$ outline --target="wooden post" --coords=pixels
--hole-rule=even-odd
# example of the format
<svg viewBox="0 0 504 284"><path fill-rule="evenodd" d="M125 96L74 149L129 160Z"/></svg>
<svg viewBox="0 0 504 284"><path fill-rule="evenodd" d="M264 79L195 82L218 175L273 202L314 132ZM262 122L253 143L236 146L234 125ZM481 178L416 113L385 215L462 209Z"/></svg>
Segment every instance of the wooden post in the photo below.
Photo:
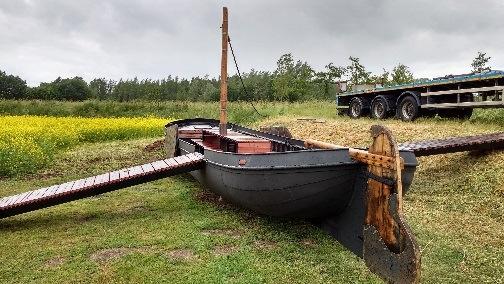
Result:
<svg viewBox="0 0 504 284"><path fill-rule="evenodd" d="M225 136L227 135L227 73L227 57L228 35L228 12L227 7L223 7L222 35L222 44L221 67L221 73L220 96L220 118L219 131L220 135Z"/></svg>

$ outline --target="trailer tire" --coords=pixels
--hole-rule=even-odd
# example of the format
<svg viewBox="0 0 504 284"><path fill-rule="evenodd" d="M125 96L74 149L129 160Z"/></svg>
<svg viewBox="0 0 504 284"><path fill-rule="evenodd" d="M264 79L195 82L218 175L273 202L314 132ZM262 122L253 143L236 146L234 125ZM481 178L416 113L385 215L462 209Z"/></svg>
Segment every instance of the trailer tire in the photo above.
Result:
<svg viewBox="0 0 504 284"><path fill-rule="evenodd" d="M399 104L397 110L397 115L401 120L406 121L412 121L416 119L418 117L419 113L419 106L417 100L412 96L408 95L403 98L402 99Z"/></svg>
<svg viewBox="0 0 504 284"><path fill-rule="evenodd" d="M384 119L388 117L388 111L387 102L383 99L385 98L377 98L372 102L371 107L371 116L374 118L380 119Z"/></svg>
<svg viewBox="0 0 504 284"><path fill-rule="evenodd" d="M349 104L348 112L348 116L355 119L360 117L364 115L366 113L365 108L365 103L363 99L359 97L355 97L353 98L352 98Z"/></svg>

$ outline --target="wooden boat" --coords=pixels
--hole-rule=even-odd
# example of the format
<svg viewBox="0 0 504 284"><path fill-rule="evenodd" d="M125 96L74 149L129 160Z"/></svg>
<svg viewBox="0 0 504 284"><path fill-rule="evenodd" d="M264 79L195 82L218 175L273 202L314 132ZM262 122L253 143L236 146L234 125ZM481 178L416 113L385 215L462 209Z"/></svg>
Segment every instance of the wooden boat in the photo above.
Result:
<svg viewBox="0 0 504 284"><path fill-rule="evenodd" d="M203 154L205 158L204 168L191 172L191 175L208 188L231 202L265 215L287 217L317 218L337 215L347 207L353 195L359 174L364 171L365 165L351 158L348 147L333 149L307 148L304 141L262 132L229 123L226 137L219 134L219 121L210 119L188 119L172 122L166 125L167 133L175 133L171 128L177 129L176 155L184 155L195 152ZM416 157L412 151L401 151L400 154L404 161L404 169L402 173L402 183L405 192L412 182L417 163Z"/></svg>
<svg viewBox="0 0 504 284"><path fill-rule="evenodd" d="M273 216L309 218L331 233L341 243L356 254L363 257L370 269L387 281L417 282L419 278L420 254L415 239L402 215L402 196L412 183L417 161L413 151L400 151L389 131L382 126L374 126L371 132L374 140L369 150L349 148L311 140L304 141L254 130L233 124L227 124L223 135L222 121L207 119L187 119L172 122L166 125L166 149L170 156L186 156L196 153L204 157L203 165L190 173L207 188L231 202L262 214Z"/></svg>

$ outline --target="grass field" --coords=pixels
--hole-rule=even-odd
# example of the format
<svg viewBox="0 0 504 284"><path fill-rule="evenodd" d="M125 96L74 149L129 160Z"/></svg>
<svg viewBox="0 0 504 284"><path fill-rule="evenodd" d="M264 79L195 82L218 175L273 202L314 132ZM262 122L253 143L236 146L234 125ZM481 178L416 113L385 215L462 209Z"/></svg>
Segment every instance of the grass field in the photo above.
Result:
<svg viewBox="0 0 504 284"><path fill-rule="evenodd" d="M169 117L182 119L199 117L219 119L219 106L217 102L187 102L179 101L145 102L141 101L127 102L103 101L67 102L57 101L30 101L0 100L0 115L38 115L53 116L106 117L142 117L147 116L164 118ZM327 117L335 117L334 102L324 101L310 101L301 103L271 102L254 102L254 106L258 109L259 113L254 110L250 102L228 102L228 109L229 121L242 124L249 124L263 119L267 117L273 117L287 115Z"/></svg>
<svg viewBox="0 0 504 284"><path fill-rule="evenodd" d="M132 282L209 283L380 283L379 279L368 271L363 262L324 233L306 222L263 217L225 203L186 175L182 175L23 215L0 220L0 247L4 249L0 255L0 283L59 282L128 283ZM422 248L422 283L504 283L504 156L503 151L483 154L462 153L419 158L420 163L413 185L405 199L406 216ZM52 162L33 173L0 179L0 197L157 159L164 156L161 151L147 151L143 148L157 138L137 138L131 140L98 142L83 141L56 153ZM296 120L295 115L313 116L313 109L301 105L294 107L307 112L288 116L277 116L249 122L255 127L274 124L285 124L295 136L323 140L344 145L365 146L370 144L368 129L375 121L368 119L353 120L326 115L323 123ZM421 119L413 123L388 120L380 122L390 127L399 141L504 131L504 125L484 112L480 117L467 122L436 119Z"/></svg>
<svg viewBox="0 0 504 284"><path fill-rule="evenodd" d="M64 117L68 116L89 117L143 117L147 116L165 118L169 117L181 119L198 117L219 119L219 107L217 102L195 102L173 101L151 102L136 101L130 102L100 101L69 102L57 101L46 101L30 100L26 101L10 100L0 100L0 115L28 115ZM254 102L257 112L253 108L250 102L228 102L228 109L229 121L241 124L251 124L268 118L286 116L326 118L332 119L336 117L335 101L308 101L295 103L279 102ZM476 109L470 122L478 123L495 124L504 126L504 109Z"/></svg>

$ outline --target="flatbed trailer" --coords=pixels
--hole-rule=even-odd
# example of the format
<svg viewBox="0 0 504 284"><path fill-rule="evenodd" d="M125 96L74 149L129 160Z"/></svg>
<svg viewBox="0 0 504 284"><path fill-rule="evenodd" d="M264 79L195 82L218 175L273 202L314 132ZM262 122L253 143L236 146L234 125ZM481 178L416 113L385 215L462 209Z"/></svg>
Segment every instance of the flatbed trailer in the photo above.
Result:
<svg viewBox="0 0 504 284"><path fill-rule="evenodd" d="M474 108L504 108L504 71L493 70L487 72L458 75L450 75L429 80L422 80L411 83L342 93L336 96L337 109L339 114L346 114L353 118L356 118L369 115L375 118L382 119L393 116L409 122L421 116L433 116L437 115L447 118L469 118Z"/></svg>

